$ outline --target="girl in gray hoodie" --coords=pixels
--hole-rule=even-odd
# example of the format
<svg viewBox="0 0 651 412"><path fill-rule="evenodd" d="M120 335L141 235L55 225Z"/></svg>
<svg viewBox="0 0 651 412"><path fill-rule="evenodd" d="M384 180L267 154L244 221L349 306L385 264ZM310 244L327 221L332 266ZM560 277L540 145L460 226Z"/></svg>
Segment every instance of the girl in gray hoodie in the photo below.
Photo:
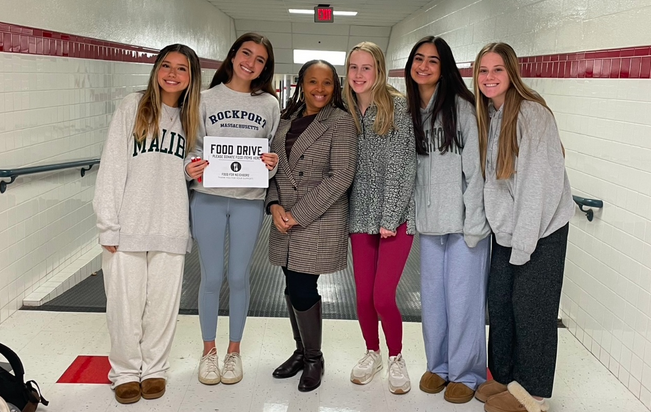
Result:
<svg viewBox="0 0 651 412"><path fill-rule="evenodd" d="M483 178L481 172L474 97L464 84L449 46L442 38L427 36L415 44L406 63L405 76L409 108L414 125L418 162L415 192L416 228L420 235L422 324L428 368L420 380L420 389L429 393L437 393L445 389L444 399L453 403L464 403L471 400L477 387L486 380L485 317L485 298L488 269L490 230L485 216L483 202Z"/></svg>
<svg viewBox="0 0 651 412"><path fill-rule="evenodd" d="M490 315L489 348L489 367L494 379L482 385L475 396L485 402L485 411L523 411L533 412L548 411L548 405L543 401L552 395L557 346L557 317L562 286L569 222L574 210L569 181L564 165L564 151L553 115L542 97L525 85L520 77L518 61L514 50L505 43L490 43L481 50L475 61L473 80L477 102L477 112L482 163L485 175L484 198L487 218L494 235L487 296Z"/></svg>

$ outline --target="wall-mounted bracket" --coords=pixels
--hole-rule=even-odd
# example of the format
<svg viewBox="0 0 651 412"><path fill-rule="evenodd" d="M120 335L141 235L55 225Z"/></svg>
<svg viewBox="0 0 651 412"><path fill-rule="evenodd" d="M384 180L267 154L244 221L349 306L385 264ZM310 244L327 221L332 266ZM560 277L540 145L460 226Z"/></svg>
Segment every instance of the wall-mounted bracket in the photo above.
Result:
<svg viewBox="0 0 651 412"><path fill-rule="evenodd" d="M573 199L578 206L581 211L584 212L589 222L593 220L594 212L592 208L603 208L603 200L585 198L573 195Z"/></svg>

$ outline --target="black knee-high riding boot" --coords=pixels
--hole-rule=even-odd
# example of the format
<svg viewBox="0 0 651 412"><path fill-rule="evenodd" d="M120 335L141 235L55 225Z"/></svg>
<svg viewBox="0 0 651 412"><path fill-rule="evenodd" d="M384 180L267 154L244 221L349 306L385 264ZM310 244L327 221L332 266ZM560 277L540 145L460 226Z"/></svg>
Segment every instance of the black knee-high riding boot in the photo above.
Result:
<svg viewBox="0 0 651 412"><path fill-rule="evenodd" d="M293 333L294 339L296 343L296 349L292 355L283 363L273 371L273 377L281 379L295 376L304 366L304 350L294 311L290 299L289 295L284 295L289 313L289 317Z"/></svg>
<svg viewBox="0 0 651 412"><path fill-rule="evenodd" d="M322 335L322 322L321 299L309 309L304 311L294 310L298 327L304 348L304 366L302 375L300 379L298 387L299 391L306 392L311 391L319 387L324 370L324 359L321 351Z"/></svg>

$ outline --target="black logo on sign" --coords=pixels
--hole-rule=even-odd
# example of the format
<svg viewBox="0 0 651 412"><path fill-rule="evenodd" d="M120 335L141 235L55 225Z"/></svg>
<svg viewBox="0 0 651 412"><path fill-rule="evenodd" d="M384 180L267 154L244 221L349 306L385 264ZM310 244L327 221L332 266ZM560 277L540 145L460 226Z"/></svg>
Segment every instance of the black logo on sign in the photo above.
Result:
<svg viewBox="0 0 651 412"><path fill-rule="evenodd" d="M230 167L233 172L239 172L241 169L242 168L240 163L238 162L233 162Z"/></svg>

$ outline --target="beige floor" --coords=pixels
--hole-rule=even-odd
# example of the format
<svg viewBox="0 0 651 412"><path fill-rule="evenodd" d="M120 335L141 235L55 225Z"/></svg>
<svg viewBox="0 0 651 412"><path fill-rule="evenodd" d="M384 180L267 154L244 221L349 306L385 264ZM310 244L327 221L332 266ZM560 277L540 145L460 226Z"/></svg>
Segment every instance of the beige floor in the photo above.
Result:
<svg viewBox="0 0 651 412"><path fill-rule="evenodd" d="M387 388L386 367L368 386L353 385L348 378L351 368L365 350L357 321L328 320L324 322L324 338L323 349L326 361L326 371L321 388L309 393L299 393L296 388L298 377L285 380L274 380L271 371L290 354L293 342L290 337L288 320L275 318L248 318L242 346L242 352L245 375L243 381L235 385L204 386L197 381L196 375L201 346L197 316L180 316L172 354L167 393L162 399L151 401L142 400L134 405L118 405L108 385L55 384L57 380L77 355L108 355L109 343L104 314L19 311L0 325L0 340L20 354L25 364L26 378L37 380L50 403L50 407L38 407L43 412L160 411L181 412L192 411L219 412L242 411L279 412L378 412L393 411L482 412L484 405L474 400L464 405L454 405L444 401L442 394L428 395L418 390L418 381L424 370L425 361L420 323L404 323L404 354L412 379L412 392L399 396L390 394ZM552 412L646 412L646 408L595 358L567 331L567 330L561 329L554 396L550 402ZM228 318L219 318L218 348L222 359L227 344Z"/></svg>

